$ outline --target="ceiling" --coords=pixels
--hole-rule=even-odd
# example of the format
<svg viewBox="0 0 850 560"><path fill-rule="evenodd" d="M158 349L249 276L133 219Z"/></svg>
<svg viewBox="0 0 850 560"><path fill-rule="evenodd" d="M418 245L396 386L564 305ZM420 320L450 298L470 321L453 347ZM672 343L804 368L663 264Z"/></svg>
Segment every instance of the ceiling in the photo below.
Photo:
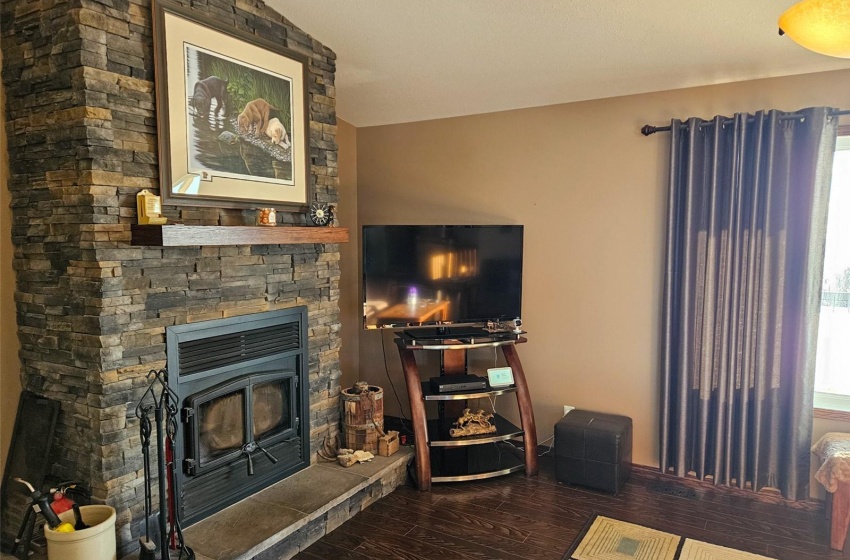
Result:
<svg viewBox="0 0 850 560"><path fill-rule="evenodd" d="M338 116L359 127L457 116L760 78L850 68L850 59L838 59L812 53L776 33L778 16L796 0L630 1L614 0L267 0L267 4L337 53L336 91Z"/></svg>

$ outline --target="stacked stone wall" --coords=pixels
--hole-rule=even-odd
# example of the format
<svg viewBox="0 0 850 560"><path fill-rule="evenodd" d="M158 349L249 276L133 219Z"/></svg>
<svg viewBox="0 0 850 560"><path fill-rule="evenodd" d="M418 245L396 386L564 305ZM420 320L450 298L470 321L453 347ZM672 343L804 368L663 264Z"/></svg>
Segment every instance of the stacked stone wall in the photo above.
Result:
<svg viewBox="0 0 850 560"><path fill-rule="evenodd" d="M311 391L311 447L315 452L325 435L335 435L339 420L339 246L319 245L160 248L131 246L129 226L136 220L135 195L142 189L159 190L150 1L139 0L5 0L0 7L0 40L2 46L15 253L16 300L24 388L62 402L57 436L50 446L53 477L81 480L92 486L94 499L118 508L119 541L124 554L133 547L142 510L142 469L138 425L132 410L146 383L145 373L165 365L165 330L168 326L300 305L309 306L309 375ZM335 54L258 0L194 0L181 3L205 16L305 54L309 58L310 172L314 201L336 202L338 195L334 74ZM241 225L253 221L250 211L166 206L164 213L173 221L196 225ZM284 224L306 225L303 213L282 213ZM3 529L13 531L18 525L6 522Z"/></svg>

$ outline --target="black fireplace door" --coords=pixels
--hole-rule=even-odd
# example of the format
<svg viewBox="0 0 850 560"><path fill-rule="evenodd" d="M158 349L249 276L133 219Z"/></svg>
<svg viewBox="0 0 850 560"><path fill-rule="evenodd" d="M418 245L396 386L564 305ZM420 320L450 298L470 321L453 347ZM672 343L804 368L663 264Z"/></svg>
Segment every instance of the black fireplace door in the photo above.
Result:
<svg viewBox="0 0 850 560"><path fill-rule="evenodd" d="M200 475L242 458L248 458L248 471L253 471L253 460L276 462L276 458L267 451L266 447L297 436L298 432L296 374L293 370L245 375L187 397L183 411L186 448L184 471L187 475Z"/></svg>

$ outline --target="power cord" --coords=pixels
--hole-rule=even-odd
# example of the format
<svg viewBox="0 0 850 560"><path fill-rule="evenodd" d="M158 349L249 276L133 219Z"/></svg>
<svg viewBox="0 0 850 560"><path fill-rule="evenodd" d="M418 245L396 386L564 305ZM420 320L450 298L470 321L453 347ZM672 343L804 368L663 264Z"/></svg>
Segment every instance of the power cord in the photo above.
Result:
<svg viewBox="0 0 850 560"><path fill-rule="evenodd" d="M538 445L542 445L546 443L547 441L552 440L552 442L549 446L548 450L544 452L539 454L538 457L541 457L549 453L553 450L554 444L554 435L542 442Z"/></svg>
<svg viewBox="0 0 850 560"><path fill-rule="evenodd" d="M386 376L390 384L395 397L399 406L400 411L404 420L410 420L405 413L402 403L398 395L395 387L388 370L388 366L386 354L384 332L381 330L381 335L382 353L385 371ZM412 432L402 421L401 423L403 428L407 431Z"/></svg>
<svg viewBox="0 0 850 560"><path fill-rule="evenodd" d="M549 446L548 450L543 452L543 453L538 454L538 458L549 453L553 450L554 445L554 441L552 441L552 442ZM554 440L554 435L538 443L540 444L537 445L540 446L551 440ZM524 446L520 447L517 447L519 450L524 451Z"/></svg>

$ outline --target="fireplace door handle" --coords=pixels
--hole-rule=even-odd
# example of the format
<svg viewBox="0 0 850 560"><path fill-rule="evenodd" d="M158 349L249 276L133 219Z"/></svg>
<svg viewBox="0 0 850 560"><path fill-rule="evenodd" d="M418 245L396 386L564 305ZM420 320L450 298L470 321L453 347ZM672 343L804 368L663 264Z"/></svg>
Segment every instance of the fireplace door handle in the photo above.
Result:
<svg viewBox="0 0 850 560"><path fill-rule="evenodd" d="M251 453L250 451L246 451L244 452L247 458L248 475L253 477L254 473L253 462L252 458Z"/></svg>
<svg viewBox="0 0 850 560"><path fill-rule="evenodd" d="M253 477L254 473L252 454L257 448L255 442L250 442L242 447L242 453L246 456L247 460L248 475Z"/></svg>
<svg viewBox="0 0 850 560"><path fill-rule="evenodd" d="M278 459L268 451L264 448L258 445L257 448L274 464L278 463Z"/></svg>
<svg viewBox="0 0 850 560"><path fill-rule="evenodd" d="M278 462L277 458L264 448L258 445L254 442L247 444L242 448L242 453L247 457L248 476L254 476L254 469L252 455L253 451L260 450L274 465Z"/></svg>

